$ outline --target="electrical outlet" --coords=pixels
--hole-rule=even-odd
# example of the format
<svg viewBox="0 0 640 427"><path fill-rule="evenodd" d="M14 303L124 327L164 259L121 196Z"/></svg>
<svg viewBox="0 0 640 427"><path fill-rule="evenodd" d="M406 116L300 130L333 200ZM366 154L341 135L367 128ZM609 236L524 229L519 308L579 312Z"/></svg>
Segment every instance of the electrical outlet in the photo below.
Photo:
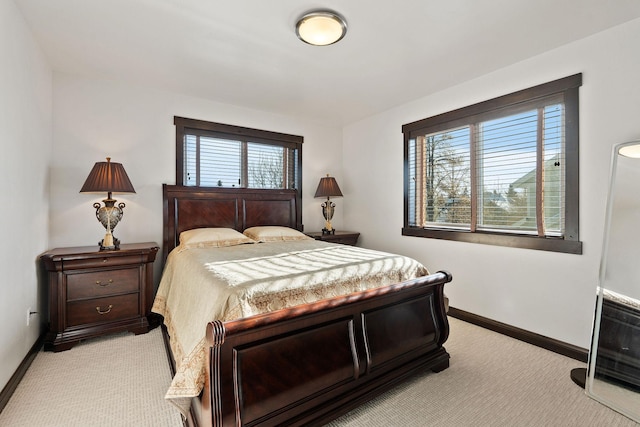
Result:
<svg viewBox="0 0 640 427"><path fill-rule="evenodd" d="M27 320L26 325L29 326L30 326L31 309L30 306L27 311Z"/></svg>

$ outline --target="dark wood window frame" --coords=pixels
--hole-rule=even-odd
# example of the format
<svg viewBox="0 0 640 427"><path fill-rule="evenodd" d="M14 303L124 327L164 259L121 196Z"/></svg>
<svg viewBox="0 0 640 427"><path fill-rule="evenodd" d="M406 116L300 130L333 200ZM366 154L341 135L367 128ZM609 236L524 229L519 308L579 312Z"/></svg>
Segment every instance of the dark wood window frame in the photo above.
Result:
<svg viewBox="0 0 640 427"><path fill-rule="evenodd" d="M579 239L579 88L582 84L582 74L580 73L459 109L407 124L403 125L402 129L404 136L404 224L402 235L522 248L577 254L582 254L582 243ZM481 230L474 231L416 227L409 224L409 141L417 135L455 127L475 120L477 116L489 114L498 110L517 109L519 104L558 94L563 95L565 108L565 186L565 221L564 236L560 237L539 236Z"/></svg>
<svg viewBox="0 0 640 427"><path fill-rule="evenodd" d="M302 195L302 149L303 137L299 136L238 126L174 116L174 124L176 128L176 185L185 185L184 180L184 146L185 136L191 133L202 134L208 134L219 137L237 140L250 140L253 142L262 143L275 146L281 146L287 148L295 148L298 152L296 168L297 174L295 181L295 188Z"/></svg>

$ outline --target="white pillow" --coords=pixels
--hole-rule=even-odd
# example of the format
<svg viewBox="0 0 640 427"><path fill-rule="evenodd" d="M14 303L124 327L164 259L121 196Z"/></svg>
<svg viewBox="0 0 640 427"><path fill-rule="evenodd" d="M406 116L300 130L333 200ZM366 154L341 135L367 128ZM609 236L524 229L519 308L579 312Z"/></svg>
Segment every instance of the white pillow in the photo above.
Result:
<svg viewBox="0 0 640 427"><path fill-rule="evenodd" d="M244 235L247 236L255 241L262 242L290 241L305 240L312 240L314 239L292 228L280 226L256 226L244 230Z"/></svg>
<svg viewBox="0 0 640 427"><path fill-rule="evenodd" d="M257 242L249 238L236 230L229 228L200 228L185 231L180 234L180 246L184 248L224 247Z"/></svg>

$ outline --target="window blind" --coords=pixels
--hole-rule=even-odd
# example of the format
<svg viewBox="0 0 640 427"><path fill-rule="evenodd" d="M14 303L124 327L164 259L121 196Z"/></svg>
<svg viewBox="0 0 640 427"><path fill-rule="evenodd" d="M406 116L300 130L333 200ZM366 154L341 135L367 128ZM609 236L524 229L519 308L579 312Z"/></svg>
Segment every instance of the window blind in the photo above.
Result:
<svg viewBox="0 0 640 427"><path fill-rule="evenodd" d="M534 105L516 113L501 116L492 114L492 118L470 123L464 126L427 134L410 139L408 157L410 178L408 184L409 224L424 227L440 227L470 230L489 230L544 235L562 235L564 220L564 105L551 98L546 105Z"/></svg>
<svg viewBox="0 0 640 427"><path fill-rule="evenodd" d="M294 147L275 145L259 142L254 142L201 135L193 131L184 135L184 181L187 186L209 186L259 188L266 189L295 188L298 177L298 149Z"/></svg>

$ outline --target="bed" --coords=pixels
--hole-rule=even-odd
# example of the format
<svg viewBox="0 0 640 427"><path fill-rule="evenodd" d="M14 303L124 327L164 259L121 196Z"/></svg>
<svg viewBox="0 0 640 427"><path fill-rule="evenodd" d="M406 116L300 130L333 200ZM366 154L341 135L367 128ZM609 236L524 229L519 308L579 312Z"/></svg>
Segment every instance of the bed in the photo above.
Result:
<svg viewBox="0 0 640 427"><path fill-rule="evenodd" d="M375 284L373 288L335 295L274 310L232 319L221 316L191 326L202 332L204 345L202 390L194 399L189 392L190 411L187 418L192 425L211 426L321 425L341 415L419 372L428 369L438 372L449 367L449 355L443 346L449 332L445 309L444 284L453 279L448 272L441 271L398 282ZM163 263L167 261L172 250L179 246L180 234L186 231L211 227L223 227L240 231L259 226L278 226L302 231L300 195L294 190L265 190L183 187L164 184L163 189ZM341 257L346 248L335 244L301 241L294 244L296 254L307 253L306 245L317 246L319 251ZM165 317L164 322L169 341L168 350L178 372L181 364L176 362L176 348L180 354L179 361L185 353L170 336L182 333ZM253 250L268 248L269 244L246 245ZM203 304L211 297L198 294Z"/></svg>

